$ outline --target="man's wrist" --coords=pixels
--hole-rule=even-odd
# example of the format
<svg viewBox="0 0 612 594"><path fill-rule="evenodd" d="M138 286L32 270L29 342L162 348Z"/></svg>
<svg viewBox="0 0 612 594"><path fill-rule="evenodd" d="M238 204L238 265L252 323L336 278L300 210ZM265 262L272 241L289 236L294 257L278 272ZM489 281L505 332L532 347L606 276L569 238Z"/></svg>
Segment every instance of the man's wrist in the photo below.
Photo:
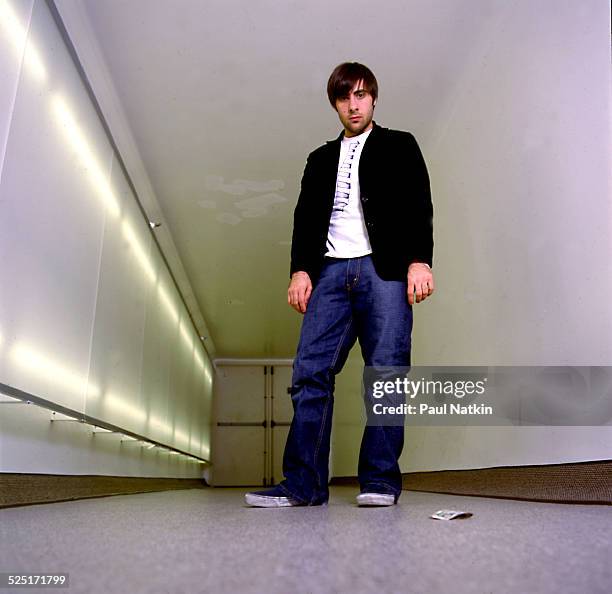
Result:
<svg viewBox="0 0 612 594"><path fill-rule="evenodd" d="M423 265L427 267L427 269L431 270L431 266L428 263L424 262L414 261L413 263L412 261L410 265L415 264L419 264Z"/></svg>

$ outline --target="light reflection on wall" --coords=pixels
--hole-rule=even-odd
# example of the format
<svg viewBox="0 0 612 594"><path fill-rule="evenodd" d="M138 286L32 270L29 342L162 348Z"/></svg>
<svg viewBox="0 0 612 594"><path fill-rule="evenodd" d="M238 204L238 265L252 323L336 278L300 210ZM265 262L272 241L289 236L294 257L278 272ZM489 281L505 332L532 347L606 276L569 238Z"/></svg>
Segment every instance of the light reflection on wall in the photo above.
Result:
<svg viewBox="0 0 612 594"><path fill-rule="evenodd" d="M129 402L129 400L111 392L107 392L104 396L104 405L121 414L130 417L133 421L143 423L146 419L148 413L142 409Z"/></svg>
<svg viewBox="0 0 612 594"><path fill-rule="evenodd" d="M121 234L127 242L135 259L151 283L156 283L159 298L173 325L178 325L181 338L192 353L196 364L210 383L212 378L209 368L204 362L205 352L198 336L189 322L183 322L173 299L158 277L156 268L132 225L121 212L120 202L111 185L110 174L101 164L87 138L86 132L79 124L79 119L70 105L70 101L59 92L54 92L49 99L49 106L66 143L76 154L89 178L94 191L107 213L120 222ZM101 397L100 387L88 382L89 378L27 343L21 342L12 346L9 355L12 361L35 376L52 377L62 387L72 392L83 393L86 387L88 396ZM0 0L0 33L13 49L16 61L21 62L30 75L42 85L50 76L33 39L8 0ZM124 397L107 392L104 396L105 404L140 422L146 421L146 412L133 405ZM148 420L150 426L169 435L173 434L173 427L161 419L151 416ZM175 437L188 442L190 437L174 430ZM4 342L0 333L0 348Z"/></svg>
<svg viewBox="0 0 612 594"><path fill-rule="evenodd" d="M148 422L150 427L167 435L172 433L173 428L166 420L150 414Z"/></svg>
<svg viewBox="0 0 612 594"><path fill-rule="evenodd" d="M175 439L182 443L184 446L189 444L190 436L184 432L179 430L175 430L174 435Z"/></svg>
<svg viewBox="0 0 612 594"><path fill-rule="evenodd" d="M90 176L91 180L108 212L115 217L120 216L120 206L107 178L103 172L76 120L67 104L57 93L51 100L68 142L78 154L83 163L85 170ZM121 226L123 235L130 246L137 261L151 282L156 282L157 278L155 268L138 238L133 228L126 218L122 219ZM159 295L173 323L179 323L179 313L166 290L160 283L158 287ZM180 327L180 333L189 349L193 348L195 331L192 327L187 328L181 322Z"/></svg>
<svg viewBox="0 0 612 594"><path fill-rule="evenodd" d="M55 382L70 392L77 394L84 394L86 388L88 393L95 396L99 396L101 390L96 385L89 383L87 375L81 374L75 371L61 362L49 357L45 354L24 343L16 343L11 349L9 355L13 362L19 366L27 368L30 374L44 378L53 377Z"/></svg>

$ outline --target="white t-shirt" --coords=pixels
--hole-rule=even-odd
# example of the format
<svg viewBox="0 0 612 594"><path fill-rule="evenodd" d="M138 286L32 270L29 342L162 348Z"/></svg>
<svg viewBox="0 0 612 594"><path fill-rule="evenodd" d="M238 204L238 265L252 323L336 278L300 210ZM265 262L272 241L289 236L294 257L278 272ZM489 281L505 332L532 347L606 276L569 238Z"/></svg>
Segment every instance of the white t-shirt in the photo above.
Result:
<svg viewBox="0 0 612 594"><path fill-rule="evenodd" d="M334 202L326 245L327 249L326 256L341 258L350 258L363 256L372 253L371 247L366 229L360 197L358 169L359 161L364 144L370 134L371 129L357 136L342 139L340 153Z"/></svg>

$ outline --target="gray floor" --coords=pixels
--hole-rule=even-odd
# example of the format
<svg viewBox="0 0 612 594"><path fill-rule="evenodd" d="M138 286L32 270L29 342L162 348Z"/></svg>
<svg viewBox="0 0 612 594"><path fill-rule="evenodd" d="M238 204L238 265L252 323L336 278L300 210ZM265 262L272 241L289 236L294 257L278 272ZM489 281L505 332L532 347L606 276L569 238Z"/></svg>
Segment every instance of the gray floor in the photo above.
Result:
<svg viewBox="0 0 612 594"><path fill-rule="evenodd" d="M406 492L394 508L356 508L353 487L334 487L329 507L258 509L243 506L243 489L210 489L130 495L0 510L0 572L70 572L70 588L56 592L111 593L201 592L224 593L428 593L608 593L612 591L612 507L602 506L550 504ZM427 517L440 508L462 509L475 513L471 519L442 522Z"/></svg>

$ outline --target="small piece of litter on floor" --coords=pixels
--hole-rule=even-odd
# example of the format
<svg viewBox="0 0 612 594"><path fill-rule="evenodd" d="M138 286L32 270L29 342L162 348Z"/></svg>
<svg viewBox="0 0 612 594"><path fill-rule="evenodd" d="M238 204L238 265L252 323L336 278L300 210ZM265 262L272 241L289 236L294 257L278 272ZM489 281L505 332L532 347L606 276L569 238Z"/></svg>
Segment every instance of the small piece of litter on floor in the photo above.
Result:
<svg viewBox="0 0 612 594"><path fill-rule="evenodd" d="M461 511L453 510L439 510L429 517L434 519L443 520L463 519L471 517L473 514L470 512Z"/></svg>

